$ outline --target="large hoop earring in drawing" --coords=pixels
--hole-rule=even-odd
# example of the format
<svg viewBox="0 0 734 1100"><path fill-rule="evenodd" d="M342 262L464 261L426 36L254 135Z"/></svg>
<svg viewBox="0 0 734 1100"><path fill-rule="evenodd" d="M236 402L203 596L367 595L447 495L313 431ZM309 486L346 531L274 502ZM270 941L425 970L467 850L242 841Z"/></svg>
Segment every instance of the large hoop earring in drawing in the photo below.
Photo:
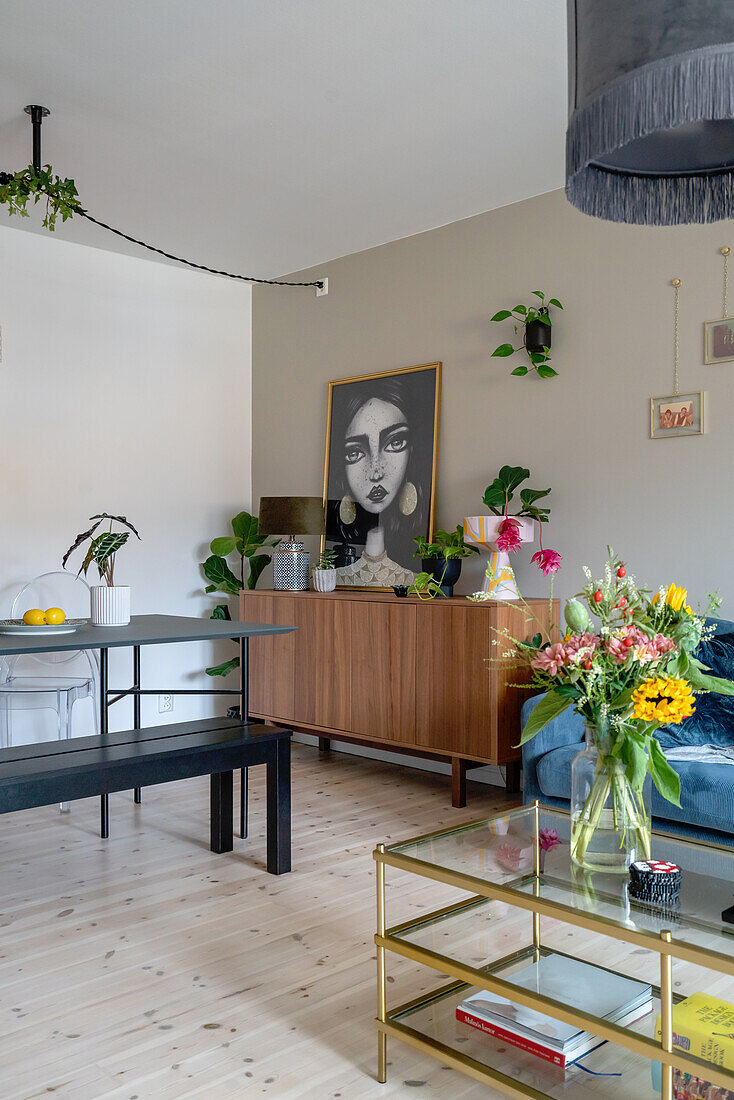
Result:
<svg viewBox="0 0 734 1100"><path fill-rule="evenodd" d="M339 510L339 517L343 524L350 525L356 520L356 505L352 498L345 494L340 501Z"/></svg>
<svg viewBox="0 0 734 1100"><path fill-rule="evenodd" d="M404 485L401 491L399 501L399 508L401 513L405 516L409 516L417 509L418 497L416 486L411 481L407 481Z"/></svg>

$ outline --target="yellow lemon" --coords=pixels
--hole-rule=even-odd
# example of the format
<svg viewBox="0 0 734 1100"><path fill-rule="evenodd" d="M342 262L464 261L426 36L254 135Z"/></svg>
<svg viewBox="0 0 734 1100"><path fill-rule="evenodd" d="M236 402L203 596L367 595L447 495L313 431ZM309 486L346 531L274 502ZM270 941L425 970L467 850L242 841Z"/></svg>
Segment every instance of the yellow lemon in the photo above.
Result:
<svg viewBox="0 0 734 1100"><path fill-rule="evenodd" d="M40 609L34 608L36 609L30 609L23 615L23 620L26 625L36 626L43 625L46 623L44 612Z"/></svg>
<svg viewBox="0 0 734 1100"><path fill-rule="evenodd" d="M47 609L45 613L45 622L49 625L60 625L64 623L66 618L65 612L61 608L55 607Z"/></svg>

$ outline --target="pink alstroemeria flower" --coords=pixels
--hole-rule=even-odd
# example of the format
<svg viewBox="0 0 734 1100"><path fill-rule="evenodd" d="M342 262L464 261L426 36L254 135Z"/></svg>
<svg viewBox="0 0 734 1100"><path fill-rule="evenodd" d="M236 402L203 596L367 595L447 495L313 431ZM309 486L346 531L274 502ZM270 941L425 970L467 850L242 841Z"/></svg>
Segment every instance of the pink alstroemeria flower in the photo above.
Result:
<svg viewBox="0 0 734 1100"><path fill-rule="evenodd" d="M532 555L531 562L537 564L544 576L557 573L560 569L561 565L562 557L559 553L551 549L542 549Z"/></svg>
<svg viewBox="0 0 734 1100"><path fill-rule="evenodd" d="M499 534L496 540L496 546L499 551L504 551L515 553L523 543L519 531L519 524L515 519L506 517L501 524L499 530Z"/></svg>

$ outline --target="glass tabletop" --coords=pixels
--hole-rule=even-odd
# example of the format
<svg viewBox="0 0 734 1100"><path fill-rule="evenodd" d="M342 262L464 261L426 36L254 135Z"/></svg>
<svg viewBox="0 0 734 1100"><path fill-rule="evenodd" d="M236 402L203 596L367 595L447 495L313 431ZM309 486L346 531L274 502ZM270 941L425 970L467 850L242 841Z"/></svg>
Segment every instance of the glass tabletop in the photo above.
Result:
<svg viewBox="0 0 734 1100"><path fill-rule="evenodd" d="M734 850L653 832L652 859L674 862L682 869L682 885L679 904L666 911L641 905L628 895L627 876L579 870L570 860L570 815L564 811L530 805L495 817L425 837L389 846L386 851L415 861L417 872L421 866L467 877L466 889L473 889L471 880L491 883L519 899L537 899L554 909L562 920L564 911L584 915L614 936L614 929L656 935L669 929L674 943L686 944L703 952L731 958L734 947L734 925L722 920L722 912L734 904ZM542 861L539 875L535 875L535 853L538 830L555 830L561 843L549 851L540 853Z"/></svg>

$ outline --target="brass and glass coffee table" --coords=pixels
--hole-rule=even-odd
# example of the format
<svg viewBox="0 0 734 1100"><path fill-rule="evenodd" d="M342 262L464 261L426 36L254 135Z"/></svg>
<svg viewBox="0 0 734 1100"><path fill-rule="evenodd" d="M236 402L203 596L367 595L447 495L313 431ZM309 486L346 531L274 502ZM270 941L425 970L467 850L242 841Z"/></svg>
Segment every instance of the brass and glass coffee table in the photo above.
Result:
<svg viewBox="0 0 734 1100"><path fill-rule="evenodd" d="M659 833L653 834L652 857L677 863L684 873L679 907L665 915L629 900L624 876L582 873L572 866L569 853L570 815L534 804L489 819L387 846L380 844L374 852L377 874L378 1080L387 1080L387 1038L397 1038L509 1096L571 1100L606 1097L610 1100L672 1100L674 1067L725 1088L734 1089L734 1072L673 1048L672 1011L674 1003L699 990L734 1002L734 926L722 922L720 913L734 903L734 850ZM547 997L512 986L512 973L550 952L582 958L604 968L649 981L653 987L653 1012L635 1024L622 1028ZM608 1041L564 1072L540 1059L456 1021L456 1005L478 989L486 989L584 1029ZM396 868L419 877L469 893L453 903L389 928L386 911L386 868ZM389 952L424 965L453 980L396 1007L387 1006L387 957ZM562 843L551 851L543 852L537 840L542 829L555 829ZM496 958L503 937L515 949ZM661 1039L654 1038L657 1014L661 1014Z"/></svg>

